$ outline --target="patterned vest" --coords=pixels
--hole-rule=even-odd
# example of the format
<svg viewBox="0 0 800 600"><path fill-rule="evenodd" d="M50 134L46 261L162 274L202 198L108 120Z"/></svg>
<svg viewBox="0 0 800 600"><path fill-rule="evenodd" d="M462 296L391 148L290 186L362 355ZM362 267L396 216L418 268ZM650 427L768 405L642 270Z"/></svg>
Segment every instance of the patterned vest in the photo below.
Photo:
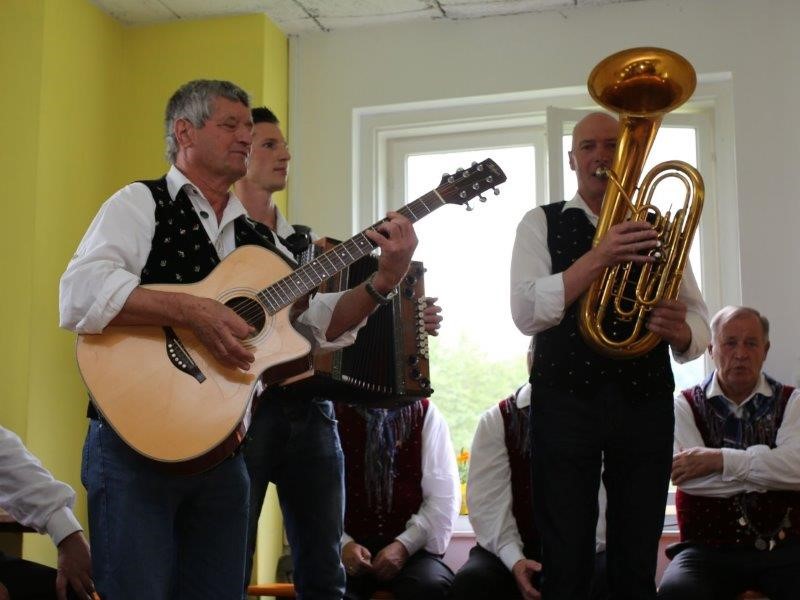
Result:
<svg viewBox="0 0 800 600"><path fill-rule="evenodd" d="M512 510L523 545L523 552L526 558L537 560L541 559L540 535L534 524L532 504L529 423L529 412L527 408L519 409L516 404L516 396L512 395L499 403L500 412L503 418L505 434L505 442L511 474Z"/></svg>
<svg viewBox="0 0 800 600"><path fill-rule="evenodd" d="M652 397L672 397L674 382L669 359L668 346L664 341L650 352L638 358L621 360L604 357L593 350L584 342L578 327L579 301L575 301L566 310L560 323L536 335L535 356L530 380L535 394L539 390L553 389L564 390L574 395L585 396L608 382L615 382L628 397L642 400ZM553 274L563 272L591 248L595 230L583 211L578 209L562 210L565 202L543 206L547 221L547 238ZM614 320L608 323L606 330L622 336L630 328L628 324Z"/></svg>
<svg viewBox="0 0 800 600"><path fill-rule="evenodd" d="M800 538L800 493L791 491L769 491L765 493L744 493L728 498L719 498L694 495L678 489L676 496L676 505L681 541L696 542L714 546L742 546L768 550L771 541L776 544L785 539ZM775 449L777 432L782 422L787 402L793 390L769 378L766 379L773 391L771 398L759 395L748 402L749 406L741 420L726 414L715 399L708 399L704 393L710 378L702 384L682 392L692 410L695 422L706 446L710 448L726 447L743 449L755 445L765 445Z"/></svg>
<svg viewBox="0 0 800 600"><path fill-rule="evenodd" d="M158 180L140 181L150 189L155 202L155 229L149 255L140 277L142 284L155 283L194 283L203 279L220 263L220 259L185 191L181 189L173 201L167 192L166 176ZM262 246L278 254L291 266L296 265L271 243L271 234L266 227L244 216L240 216L234 222L236 247L249 244ZM207 217L214 218L214 214Z"/></svg>
<svg viewBox="0 0 800 600"><path fill-rule="evenodd" d="M423 500L421 483L422 479L422 428L429 404L427 400L422 400L404 412L403 423L398 420L384 423L383 432L392 439L393 465L390 475L391 481L391 490L389 494L375 494L375 482L369 482L368 468L372 468L378 461L384 465L389 462L386 456L375 456L382 453L367 449L368 443L367 422L357 408L338 402L335 407L345 464L346 504L344 530L360 544L368 548L373 554L385 546L404 531L409 518L419 510ZM403 409L393 409L389 415L399 415Z"/></svg>

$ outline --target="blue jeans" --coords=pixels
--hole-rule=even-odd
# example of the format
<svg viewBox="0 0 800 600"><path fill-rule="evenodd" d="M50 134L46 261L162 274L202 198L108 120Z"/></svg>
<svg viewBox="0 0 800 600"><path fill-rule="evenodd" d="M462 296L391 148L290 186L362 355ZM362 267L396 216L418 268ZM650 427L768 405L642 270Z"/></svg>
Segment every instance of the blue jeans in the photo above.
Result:
<svg viewBox="0 0 800 600"><path fill-rule="evenodd" d="M298 598L341 599L345 589L345 573L340 561L340 549L344 510L343 456L331 401L293 396L286 392L268 393L260 401L252 421L243 453L251 481L247 573L251 572L258 520L269 482L276 484L293 562L293 578Z"/></svg>
<svg viewBox="0 0 800 600"><path fill-rule="evenodd" d="M184 476L167 473L158 465L131 450L105 422L92 418L83 450L82 481L87 490L91 539L93 577L98 591L103 599L160 600L240 600L244 583L245 540L248 508L248 479L242 456L238 453L205 473Z"/></svg>

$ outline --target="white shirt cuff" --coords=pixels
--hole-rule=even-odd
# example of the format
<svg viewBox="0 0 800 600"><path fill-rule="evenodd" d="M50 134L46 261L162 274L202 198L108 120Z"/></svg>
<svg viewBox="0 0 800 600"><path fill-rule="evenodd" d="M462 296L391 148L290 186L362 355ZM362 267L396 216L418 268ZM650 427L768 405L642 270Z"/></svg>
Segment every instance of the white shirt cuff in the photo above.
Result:
<svg viewBox="0 0 800 600"><path fill-rule="evenodd" d="M424 547L426 542L426 534L418 524L413 524L402 533L395 538L398 541L405 547L408 552L409 556L411 556Z"/></svg>
<svg viewBox="0 0 800 600"><path fill-rule="evenodd" d="M66 507L62 507L53 513L48 520L46 526L46 530L56 546L66 537L76 531L82 531L83 528L78 521L70 509Z"/></svg>
<svg viewBox="0 0 800 600"><path fill-rule="evenodd" d="M749 470L749 456L747 451L730 448L722 448L723 465L722 478L723 481L746 481Z"/></svg>
<svg viewBox="0 0 800 600"><path fill-rule="evenodd" d="M505 566L511 571L514 565L520 560L525 558L521 547L515 544L508 544L498 549L498 556Z"/></svg>

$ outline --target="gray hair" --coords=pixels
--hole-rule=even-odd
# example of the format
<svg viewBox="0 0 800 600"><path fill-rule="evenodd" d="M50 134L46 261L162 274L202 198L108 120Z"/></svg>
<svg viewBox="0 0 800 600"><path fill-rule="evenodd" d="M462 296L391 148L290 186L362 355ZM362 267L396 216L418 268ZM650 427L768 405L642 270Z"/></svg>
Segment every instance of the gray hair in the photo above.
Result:
<svg viewBox="0 0 800 600"><path fill-rule="evenodd" d="M165 117L166 157L170 164L175 164L178 148L178 143L174 133L174 124L179 119L186 119L198 128L202 127L213 112L213 103L216 98L222 97L235 102L241 102L245 107L250 107L249 95L238 86L228 81L218 80L193 80L180 87L172 96L167 104Z"/></svg>
<svg viewBox="0 0 800 600"><path fill-rule="evenodd" d="M761 325L765 341L769 341L769 323L768 319L755 309L743 306L726 306L716 313L712 319L710 324L712 337L712 341L717 338L719 331L724 324L733 319L746 315L751 315L756 317L759 321Z"/></svg>

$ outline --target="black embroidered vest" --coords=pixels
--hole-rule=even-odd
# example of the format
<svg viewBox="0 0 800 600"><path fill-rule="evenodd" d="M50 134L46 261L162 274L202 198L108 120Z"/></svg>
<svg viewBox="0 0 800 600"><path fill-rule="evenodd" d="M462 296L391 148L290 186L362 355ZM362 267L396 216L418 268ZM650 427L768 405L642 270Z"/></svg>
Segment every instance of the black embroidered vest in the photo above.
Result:
<svg viewBox="0 0 800 600"><path fill-rule="evenodd" d="M158 180L140 181L151 190L155 204L155 229L148 258L140 276L141 283L194 283L203 279L220 263L220 259L185 191L181 188L173 201L169 195L165 176ZM264 247L278 254L292 267L297 266L272 244L270 231L265 226L241 215L234 222L236 247L250 244Z"/></svg>
<svg viewBox="0 0 800 600"><path fill-rule="evenodd" d="M663 341L649 353L635 359L611 359L598 354L585 343L578 328L579 301L575 300L566 310L560 323L536 335L535 356L530 380L534 391L545 389L559 389L580 396L588 395L606 383L616 382L628 397L638 399L665 397L671 398L674 386L667 344ZM565 202L543 206L547 221L547 241L552 263L552 274L563 272L591 248L595 229L581 209L562 210ZM608 331L623 331L629 326L625 323L613 322Z"/></svg>

